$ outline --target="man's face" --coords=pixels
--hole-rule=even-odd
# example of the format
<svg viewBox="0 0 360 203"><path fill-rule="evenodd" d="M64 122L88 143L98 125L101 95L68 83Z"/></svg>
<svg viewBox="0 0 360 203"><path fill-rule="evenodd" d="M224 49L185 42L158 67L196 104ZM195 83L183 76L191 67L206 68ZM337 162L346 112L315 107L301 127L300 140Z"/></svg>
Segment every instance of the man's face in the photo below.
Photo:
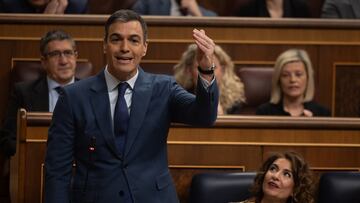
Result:
<svg viewBox="0 0 360 203"><path fill-rule="evenodd" d="M47 45L46 52L45 56L41 57L42 64L50 78L61 84L66 84L71 81L75 74L76 61L77 57L77 53L72 46L71 42L68 40L56 40L50 41Z"/></svg>
<svg viewBox="0 0 360 203"><path fill-rule="evenodd" d="M28 2L32 5L36 7L42 7L46 5L49 1L50 0L28 0Z"/></svg>
<svg viewBox="0 0 360 203"><path fill-rule="evenodd" d="M140 22L136 21L130 21L125 23L123 22L116 22L109 26L108 36L104 44L104 52L106 55L108 67L108 71L114 76L120 80L125 81L129 79L134 76L137 72L137 68L141 61L142 57L146 55L147 47L147 42L144 41L143 32Z"/></svg>

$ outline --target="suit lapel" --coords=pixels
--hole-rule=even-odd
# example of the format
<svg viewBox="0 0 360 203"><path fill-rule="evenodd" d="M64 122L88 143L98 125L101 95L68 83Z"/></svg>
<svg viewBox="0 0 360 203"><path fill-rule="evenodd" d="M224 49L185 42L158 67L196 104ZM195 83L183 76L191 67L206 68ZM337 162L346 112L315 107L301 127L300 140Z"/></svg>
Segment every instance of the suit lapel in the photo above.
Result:
<svg viewBox="0 0 360 203"><path fill-rule="evenodd" d="M46 77L43 77L34 87L34 91L31 92L31 102L32 104L31 111L49 111L49 93L47 81Z"/></svg>
<svg viewBox="0 0 360 203"><path fill-rule="evenodd" d="M141 126L145 117L146 112L152 95L151 80L149 76L143 70L139 68L139 75L136 81L133 92L132 99L130 117L129 125L126 144L125 151L125 156L128 154L138 135Z"/></svg>
<svg viewBox="0 0 360 203"><path fill-rule="evenodd" d="M112 131L113 127L112 126L109 97L105 79L104 73L103 71L97 75L96 78L96 82L92 85L90 89L91 89L90 101L95 114L96 120L101 131L108 145L113 152L115 154L121 159L120 155L117 152L116 146L115 143L115 138ZM103 108L100 107L105 107Z"/></svg>

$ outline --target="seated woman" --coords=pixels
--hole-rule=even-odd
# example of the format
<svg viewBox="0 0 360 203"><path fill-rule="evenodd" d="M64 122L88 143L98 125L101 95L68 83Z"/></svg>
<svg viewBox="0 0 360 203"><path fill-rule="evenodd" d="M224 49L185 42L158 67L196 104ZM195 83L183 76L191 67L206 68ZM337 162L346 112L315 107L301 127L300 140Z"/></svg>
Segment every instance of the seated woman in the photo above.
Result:
<svg viewBox="0 0 360 203"><path fill-rule="evenodd" d="M272 89L270 102L263 104L257 108L256 115L263 115L298 116L305 116L309 117L314 116L331 116L330 111L324 107L312 101L314 96L314 75L312 65L309 57L306 51L297 49L291 49L282 53L276 60L272 81Z"/></svg>
<svg viewBox="0 0 360 203"><path fill-rule="evenodd" d="M234 65L230 57L220 46L216 45L215 50L215 58L214 62L216 66L215 71L215 75L217 83L219 87L220 94L219 99L218 115L229 114L234 114L238 113L241 107L241 103L245 102L244 86L240 79L234 72ZM193 92L197 83L198 73L197 67L198 67L195 56L197 47L195 44L191 44L183 54L181 58L179 63L174 66L175 78L178 83L188 91Z"/></svg>
<svg viewBox="0 0 360 203"><path fill-rule="evenodd" d="M275 154L269 157L262 165L254 180L254 184L252 188L253 197L240 203L314 203L315 186L311 170L310 170L308 165L300 155L294 152L284 152Z"/></svg>

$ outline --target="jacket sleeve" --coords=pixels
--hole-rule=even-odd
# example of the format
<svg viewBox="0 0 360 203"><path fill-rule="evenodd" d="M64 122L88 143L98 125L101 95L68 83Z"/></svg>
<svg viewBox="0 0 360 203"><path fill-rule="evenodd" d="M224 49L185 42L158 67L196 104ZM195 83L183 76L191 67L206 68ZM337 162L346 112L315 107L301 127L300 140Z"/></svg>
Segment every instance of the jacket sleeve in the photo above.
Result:
<svg viewBox="0 0 360 203"><path fill-rule="evenodd" d="M45 180L45 203L53 203L70 202L70 184L72 169L75 128L72 114L71 103L65 91L59 98L53 114L52 122L49 129L45 162L45 169L46 173Z"/></svg>

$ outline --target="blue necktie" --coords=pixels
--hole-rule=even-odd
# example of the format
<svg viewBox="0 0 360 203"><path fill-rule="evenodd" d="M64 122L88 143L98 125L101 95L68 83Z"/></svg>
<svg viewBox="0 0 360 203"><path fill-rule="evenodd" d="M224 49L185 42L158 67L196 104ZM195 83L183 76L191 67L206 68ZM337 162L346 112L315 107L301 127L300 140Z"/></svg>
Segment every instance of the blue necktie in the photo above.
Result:
<svg viewBox="0 0 360 203"><path fill-rule="evenodd" d="M61 95L62 95L64 91L63 88L64 87L58 86L54 88L60 96Z"/></svg>
<svg viewBox="0 0 360 203"><path fill-rule="evenodd" d="M118 150L121 154L124 154L124 151L126 139L127 129L128 129L129 115L127 106L126 101L124 97L125 92L128 86L129 85L125 82L126 83L120 83L118 86L118 97L114 112L114 132L116 143Z"/></svg>

